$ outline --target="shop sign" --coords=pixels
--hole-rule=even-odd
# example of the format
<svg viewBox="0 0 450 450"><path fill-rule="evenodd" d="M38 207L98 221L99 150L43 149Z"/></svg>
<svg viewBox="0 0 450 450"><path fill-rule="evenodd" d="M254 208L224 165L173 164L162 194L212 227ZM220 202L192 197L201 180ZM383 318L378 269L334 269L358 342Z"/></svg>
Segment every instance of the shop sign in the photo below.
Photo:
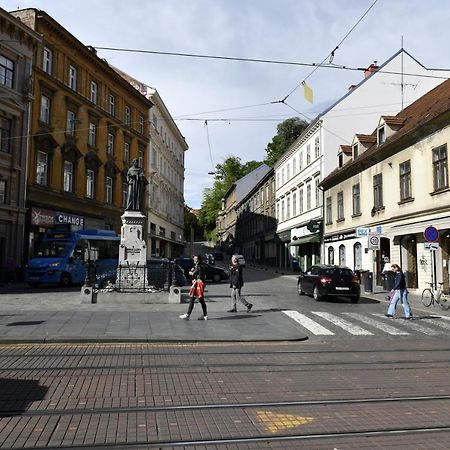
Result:
<svg viewBox="0 0 450 450"><path fill-rule="evenodd" d="M34 225L44 227L52 227L55 222L55 215L54 211L50 210L32 207L31 210L31 225Z"/></svg>
<svg viewBox="0 0 450 450"><path fill-rule="evenodd" d="M334 235L329 235L324 237L324 243L330 243L345 240L352 239L357 237L356 232L355 230L347 232L332 234Z"/></svg>
<svg viewBox="0 0 450 450"><path fill-rule="evenodd" d="M278 234L279 238L282 242L287 242L291 241L291 230L287 230L287 231L282 232Z"/></svg>
<svg viewBox="0 0 450 450"><path fill-rule="evenodd" d="M75 227L83 229L84 225L84 217L82 216L75 215L57 211L56 213L55 211L55 223L58 224L68 224Z"/></svg>
<svg viewBox="0 0 450 450"><path fill-rule="evenodd" d="M356 228L356 236L359 237L367 237L369 233L369 228L365 227L360 227Z"/></svg>

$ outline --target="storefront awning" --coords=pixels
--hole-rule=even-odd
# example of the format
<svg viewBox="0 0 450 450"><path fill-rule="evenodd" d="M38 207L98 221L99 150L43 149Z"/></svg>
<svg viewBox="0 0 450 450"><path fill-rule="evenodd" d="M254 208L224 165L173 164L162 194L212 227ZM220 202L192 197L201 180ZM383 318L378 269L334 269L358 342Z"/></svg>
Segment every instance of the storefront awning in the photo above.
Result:
<svg viewBox="0 0 450 450"><path fill-rule="evenodd" d="M318 233L309 235L297 238L297 240L293 241L288 245L290 246L295 246L304 244L317 242L318 244L321 240L321 235Z"/></svg>

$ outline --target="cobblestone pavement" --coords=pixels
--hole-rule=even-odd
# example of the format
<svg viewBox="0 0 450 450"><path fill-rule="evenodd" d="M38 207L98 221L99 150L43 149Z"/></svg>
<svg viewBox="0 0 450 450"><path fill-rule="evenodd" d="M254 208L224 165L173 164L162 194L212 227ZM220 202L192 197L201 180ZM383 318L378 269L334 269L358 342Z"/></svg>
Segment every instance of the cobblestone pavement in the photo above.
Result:
<svg viewBox="0 0 450 450"><path fill-rule="evenodd" d="M244 343L152 344L0 345L0 449L74 449L217 448L368 449L379 448L430 449L447 448L450 437L450 388L448 379L450 348L440 340L389 342L389 352L384 341L361 340L356 348L354 340L336 342Z"/></svg>

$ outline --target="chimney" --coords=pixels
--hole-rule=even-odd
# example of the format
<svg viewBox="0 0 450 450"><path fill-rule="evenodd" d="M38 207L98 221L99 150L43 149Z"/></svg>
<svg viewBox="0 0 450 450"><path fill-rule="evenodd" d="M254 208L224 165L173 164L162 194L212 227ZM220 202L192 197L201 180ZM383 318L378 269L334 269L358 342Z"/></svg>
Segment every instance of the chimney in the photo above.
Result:
<svg viewBox="0 0 450 450"><path fill-rule="evenodd" d="M364 78L366 78L368 77L379 69L379 66L377 65L377 61L374 61L369 67L365 69L364 74Z"/></svg>

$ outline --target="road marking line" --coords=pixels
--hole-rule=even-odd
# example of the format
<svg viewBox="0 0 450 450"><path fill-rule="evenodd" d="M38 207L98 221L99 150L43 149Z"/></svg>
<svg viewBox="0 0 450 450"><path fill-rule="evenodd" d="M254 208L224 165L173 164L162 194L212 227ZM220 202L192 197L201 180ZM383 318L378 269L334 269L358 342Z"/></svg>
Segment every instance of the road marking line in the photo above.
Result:
<svg viewBox="0 0 450 450"><path fill-rule="evenodd" d="M292 428L310 423L314 421L314 417L300 416L286 414L274 413L270 411L256 411L256 415L259 421L263 423L267 431L274 433L278 432L282 430Z"/></svg>
<svg viewBox="0 0 450 450"><path fill-rule="evenodd" d="M441 334L441 332L427 327L419 324L415 321L407 320L403 320L405 321L396 321L396 324L398 324L401 326L407 326L415 331L418 331L427 335L437 335ZM378 314L371 314L375 316L381 316Z"/></svg>
<svg viewBox="0 0 450 450"><path fill-rule="evenodd" d="M338 316L325 312L313 312L312 313L324 319L329 321L335 325L354 335L373 335L373 333L347 321L343 319Z"/></svg>
<svg viewBox="0 0 450 450"><path fill-rule="evenodd" d="M445 319L449 320L450 319L442 316L430 316L432 317L427 317L426 320L431 319L433 320L427 323L429 323L433 325L447 329L450 329L450 323L443 321L439 320L441 319Z"/></svg>
<svg viewBox="0 0 450 450"><path fill-rule="evenodd" d="M334 333L327 329L308 317L302 314L297 311L291 310L293 311L283 311L283 313L294 320L302 326L307 329L311 332L316 335L334 335Z"/></svg>
<svg viewBox="0 0 450 450"><path fill-rule="evenodd" d="M356 313L343 313L345 315L361 321L391 335L410 335L407 331L400 330L394 327L373 319L369 317L362 314Z"/></svg>

